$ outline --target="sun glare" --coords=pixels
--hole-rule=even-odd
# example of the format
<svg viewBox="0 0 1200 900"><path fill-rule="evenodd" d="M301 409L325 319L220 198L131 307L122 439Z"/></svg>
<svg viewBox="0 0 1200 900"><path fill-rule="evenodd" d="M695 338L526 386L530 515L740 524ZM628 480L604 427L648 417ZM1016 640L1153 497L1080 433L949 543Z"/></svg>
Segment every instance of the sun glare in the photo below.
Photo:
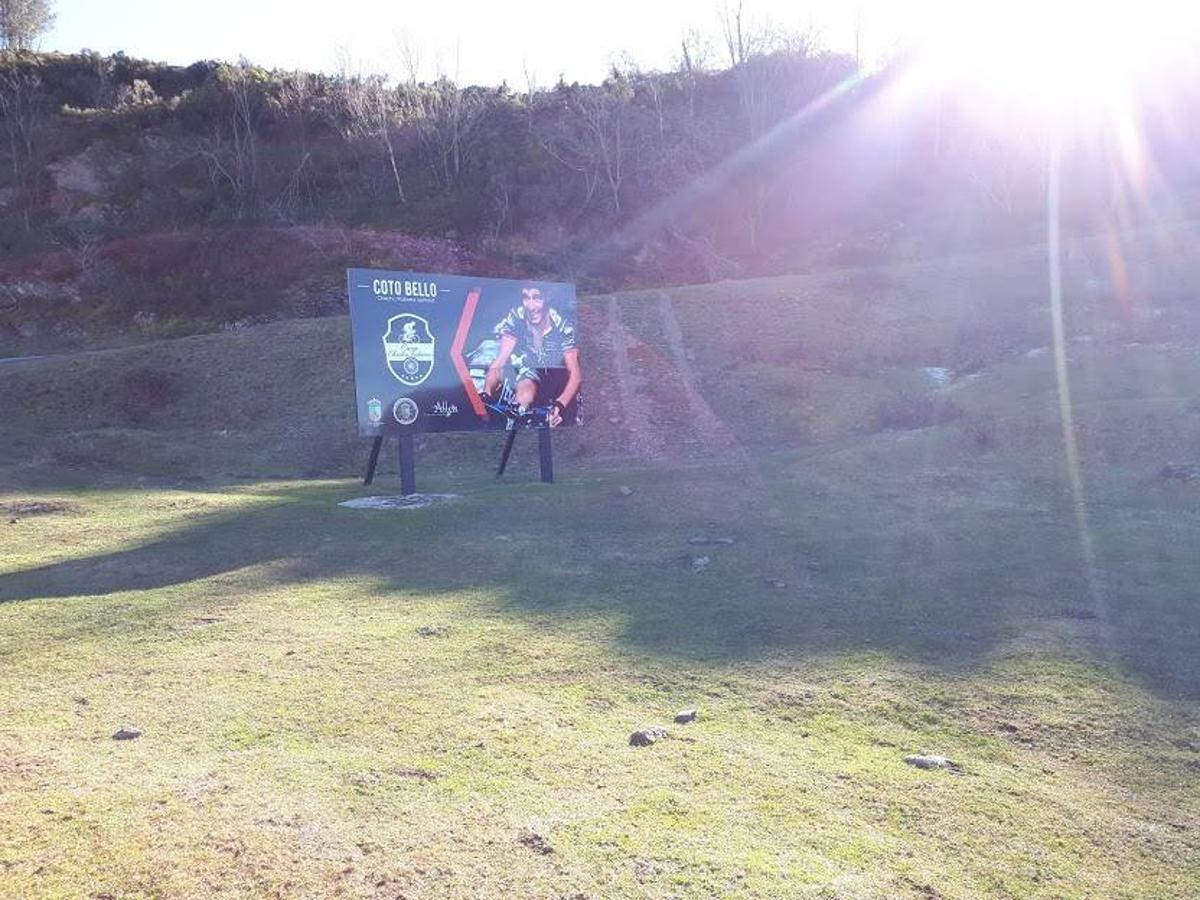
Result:
<svg viewBox="0 0 1200 900"><path fill-rule="evenodd" d="M1188 60L1188 53L1194 54L1200 29L1200 11L1195 5L1161 0L1110 2L1082 0L1017 0L1005 3L940 3L931 8L921 25L922 56L938 80L952 83L975 96L1006 106L1057 116L1077 117L1110 110L1114 103L1128 102L1129 96Z"/></svg>

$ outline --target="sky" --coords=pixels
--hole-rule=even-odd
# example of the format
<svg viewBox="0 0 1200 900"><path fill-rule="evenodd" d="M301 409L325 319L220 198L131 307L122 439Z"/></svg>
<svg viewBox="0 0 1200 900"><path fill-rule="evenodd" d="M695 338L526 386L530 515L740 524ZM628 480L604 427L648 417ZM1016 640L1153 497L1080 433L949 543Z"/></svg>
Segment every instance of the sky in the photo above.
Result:
<svg viewBox="0 0 1200 900"><path fill-rule="evenodd" d="M567 81L600 82L613 63L635 62L642 69L672 68L678 57L681 37L691 29L706 34L712 43L712 65L727 65L719 53L719 8L736 8L737 0L614 0L584 4L552 0L512 0L505 2L358 0L271 2L264 0L209 0L204 4L151 0L55 0L56 23L39 48L73 53L85 47L108 55L119 50L135 57L180 64L206 59L236 61L240 56L267 67L333 72L344 66L361 73L405 74L405 58L417 59L421 81L444 74L462 83L527 85L530 75L536 86L549 86L563 76ZM924 4L899 0L743 0L747 18L795 30L814 29L825 48L854 54L856 26L863 60L867 63L884 55L901 34L907 8Z"/></svg>

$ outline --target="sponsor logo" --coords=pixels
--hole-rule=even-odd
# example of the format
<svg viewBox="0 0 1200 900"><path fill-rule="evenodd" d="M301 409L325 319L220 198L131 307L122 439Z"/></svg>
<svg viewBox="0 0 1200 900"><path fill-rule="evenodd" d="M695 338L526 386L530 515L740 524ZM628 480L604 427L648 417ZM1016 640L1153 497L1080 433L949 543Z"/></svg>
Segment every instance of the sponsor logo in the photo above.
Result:
<svg viewBox="0 0 1200 900"><path fill-rule="evenodd" d="M441 400L436 401L430 414L437 416L449 417L458 414L459 410L457 405L446 401Z"/></svg>
<svg viewBox="0 0 1200 900"><path fill-rule="evenodd" d="M432 371L434 363L435 339L427 321L423 318L410 313L405 313L390 318L383 340L387 365L393 376L407 386L414 387L425 381Z"/></svg>
<svg viewBox="0 0 1200 900"><path fill-rule="evenodd" d="M402 425L409 425L416 421L419 415L419 409L417 403L409 397L404 397L397 400L393 405L393 415L397 422Z"/></svg>
<svg viewBox="0 0 1200 900"><path fill-rule="evenodd" d="M381 422L383 414L382 405L381 401L377 398L371 398L367 404L367 419L369 423L374 424Z"/></svg>

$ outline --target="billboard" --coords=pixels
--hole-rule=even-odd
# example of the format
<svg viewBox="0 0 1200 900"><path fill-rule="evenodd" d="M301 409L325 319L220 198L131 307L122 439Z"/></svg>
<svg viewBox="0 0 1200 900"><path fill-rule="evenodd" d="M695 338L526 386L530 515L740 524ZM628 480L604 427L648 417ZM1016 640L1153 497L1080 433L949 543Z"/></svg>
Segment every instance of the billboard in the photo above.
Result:
<svg viewBox="0 0 1200 900"><path fill-rule="evenodd" d="M366 437L424 432L472 431L518 427L562 427L581 423L581 373L577 341L575 288L572 284L349 268L347 275L352 329L357 413L360 435Z"/></svg>

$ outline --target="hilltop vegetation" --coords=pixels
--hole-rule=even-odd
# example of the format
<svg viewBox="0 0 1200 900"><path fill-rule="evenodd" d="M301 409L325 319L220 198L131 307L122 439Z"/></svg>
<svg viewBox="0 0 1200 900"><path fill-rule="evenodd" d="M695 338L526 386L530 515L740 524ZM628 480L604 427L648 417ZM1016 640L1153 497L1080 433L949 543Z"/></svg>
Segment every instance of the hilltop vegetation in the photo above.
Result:
<svg viewBox="0 0 1200 900"><path fill-rule="evenodd" d="M801 272L831 265L888 263L1033 242L1043 238L1049 134L1043 123L976 109L949 86L913 91L904 59L871 76L856 72L852 61L796 38L732 50L723 68L685 54L674 72L617 69L600 85L462 86L447 78L394 84L377 77L269 71L251 65L204 62L180 68L117 56L5 53L0 58L4 140L0 157L0 337L12 344L66 344L130 331L156 337L327 309L335 273L348 258L401 269L439 264L453 271L541 274L604 289ZM1197 99L1193 83L1181 78L1141 116L1138 159L1153 160L1153 174L1130 157L1119 130L1097 124L1061 135L1063 226L1070 235L1180 222L1195 213ZM329 253L329 238L315 241L324 280L294 254L317 233L343 237L344 253ZM425 243L425 250L397 243L378 253L357 245L364 230ZM235 257L246 234L257 247L253 267Z"/></svg>
<svg viewBox="0 0 1200 900"><path fill-rule="evenodd" d="M247 221L340 223L456 238L568 274L621 276L629 262L608 258L598 272L586 272L581 257L589 248L850 75L848 60L799 48L746 60L746 75L695 68L664 75L617 70L602 86L559 84L548 89L460 86L449 80L393 85L373 76L269 72L248 64L200 63L182 69L118 57L7 55L0 61L23 118L9 120L28 141L5 168L8 189L0 236L9 250L37 249L77 231L98 238ZM681 233L680 240L713 243L712 235ZM715 246L711 264L729 255L729 249ZM755 217L756 234L777 224ZM745 229L730 222L729 240Z"/></svg>

